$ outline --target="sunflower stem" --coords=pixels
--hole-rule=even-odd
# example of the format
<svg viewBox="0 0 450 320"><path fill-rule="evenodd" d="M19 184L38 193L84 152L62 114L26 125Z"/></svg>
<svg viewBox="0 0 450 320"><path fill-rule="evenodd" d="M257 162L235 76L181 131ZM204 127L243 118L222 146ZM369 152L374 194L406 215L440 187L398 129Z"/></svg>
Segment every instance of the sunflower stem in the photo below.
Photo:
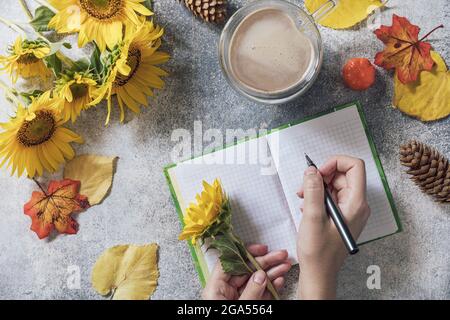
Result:
<svg viewBox="0 0 450 320"><path fill-rule="evenodd" d="M278 293L270 280L271 279L267 279L268 283L267 284L267 288L268 290L272 295L275 300L280 300L279 294ZM250 252L246 249L246 253L247 257L254 267L258 270L263 270L257 261Z"/></svg>
<svg viewBox="0 0 450 320"><path fill-rule="evenodd" d="M245 246L243 246L245 249L246 258L249 260L253 267L257 270L262 270L264 271L260 265L250 252L247 250ZM272 295L275 300L281 300L277 291L270 280L271 279L267 279L267 288L268 290ZM233 241L237 243L242 245L242 241L238 238L235 236L233 232L229 232L228 235Z"/></svg>
<svg viewBox="0 0 450 320"><path fill-rule="evenodd" d="M28 17L30 21L31 20L33 19L33 16L26 2L24 1L26 0L19 0L19 2L23 10Z"/></svg>
<svg viewBox="0 0 450 320"><path fill-rule="evenodd" d="M6 98L7 96L7 101L12 104L13 107L17 108L18 105L22 103L21 102L18 98L16 94L14 93L13 89L6 84L0 79L0 88L2 88L5 92Z"/></svg>
<svg viewBox="0 0 450 320"><path fill-rule="evenodd" d="M32 179L37 185L44 194L44 195L48 197L48 195L44 188L42 186L37 180L34 176Z"/></svg>
<svg viewBox="0 0 450 320"><path fill-rule="evenodd" d="M59 50L56 52L56 56L65 64L71 68L75 67L75 62L74 64L73 60L68 57L63 53Z"/></svg>
<svg viewBox="0 0 450 320"><path fill-rule="evenodd" d="M234 243L239 247L244 247L242 241L235 236L232 231L229 231L224 233L225 237L226 237ZM250 274L254 272L254 270L249 265L246 260L248 260L246 256L241 256L243 255L239 254L240 258L244 264L249 273Z"/></svg>
<svg viewBox="0 0 450 320"><path fill-rule="evenodd" d="M2 17L0 17L0 22L1 22L18 33L19 33L25 37L26 37L25 31L23 29L13 22L9 20Z"/></svg>

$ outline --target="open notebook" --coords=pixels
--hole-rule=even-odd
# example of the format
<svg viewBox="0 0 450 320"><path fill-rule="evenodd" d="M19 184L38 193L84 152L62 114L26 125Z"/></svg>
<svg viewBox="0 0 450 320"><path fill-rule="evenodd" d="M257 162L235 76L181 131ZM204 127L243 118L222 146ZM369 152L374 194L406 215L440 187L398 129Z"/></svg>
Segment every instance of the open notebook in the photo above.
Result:
<svg viewBox="0 0 450 320"><path fill-rule="evenodd" d="M362 111L358 103L353 103L335 108L331 111L307 119L272 130L268 134L243 141L192 159L165 168L165 173L181 220L188 205L202 189L202 180L212 183L215 178L220 178L231 203L234 227L237 235L246 243L260 243L267 244L270 250L287 249L292 260L296 263L296 230L301 220L300 201L296 194L302 182L303 172L306 168L304 153L306 153L319 165L333 154L347 154L366 160L368 200L372 213L366 227L357 241L360 244L401 231L401 227L387 182L381 164L366 126ZM202 284L204 284L217 259L216 251L192 245L191 250Z"/></svg>

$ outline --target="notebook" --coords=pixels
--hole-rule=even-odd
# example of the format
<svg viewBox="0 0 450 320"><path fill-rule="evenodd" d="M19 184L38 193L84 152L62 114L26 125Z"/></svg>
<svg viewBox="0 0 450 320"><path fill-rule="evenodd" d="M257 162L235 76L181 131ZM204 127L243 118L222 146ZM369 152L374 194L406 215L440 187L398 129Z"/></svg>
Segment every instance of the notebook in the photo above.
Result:
<svg viewBox="0 0 450 320"><path fill-rule="evenodd" d="M357 240L359 245L401 231L401 226L391 194L376 149L368 132L362 109L357 101L297 122L288 124L264 134L247 139L177 164L168 165L164 171L181 221L187 207L202 189L202 180L212 183L215 178L219 177L230 200L233 215L232 222L236 233L246 244L255 243L268 244L269 250L288 249L290 259L296 263L296 234L301 218L301 200L295 195L302 183L303 172L306 168L304 153L306 153L319 165L333 154L346 154L365 160L367 177L367 193L369 205L372 213L364 230ZM195 265L203 286L217 261L217 252L207 249L207 243L202 246L189 244Z"/></svg>

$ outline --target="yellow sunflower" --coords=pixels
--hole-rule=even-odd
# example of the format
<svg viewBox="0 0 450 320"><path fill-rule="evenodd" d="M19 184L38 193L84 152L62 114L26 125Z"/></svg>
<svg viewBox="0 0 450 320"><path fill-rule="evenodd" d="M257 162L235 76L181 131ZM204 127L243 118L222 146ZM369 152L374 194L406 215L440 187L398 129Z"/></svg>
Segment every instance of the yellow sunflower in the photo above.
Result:
<svg viewBox="0 0 450 320"><path fill-rule="evenodd" d="M161 40L164 30L158 26L154 26L153 22L145 22L128 38L121 45L118 49L120 53L116 54L117 59L110 68L110 72L106 80L96 93L97 97L93 104L97 104L101 99L106 98L108 102L108 114L106 123L108 123L111 109L111 96L116 95L120 109L120 121L124 121L124 105L137 114L140 112L140 105L148 106L147 97L154 95L152 89L162 89L164 85L164 81L160 78L167 75L167 72L156 66L169 60L169 55L164 52L158 51L161 44Z"/></svg>
<svg viewBox="0 0 450 320"><path fill-rule="evenodd" d="M7 123L0 123L0 128L4 130L0 134L0 158L4 158L0 165L1 168L8 161L8 167L12 167L11 172L12 176L17 171L19 178L26 169L28 177L32 178L36 175L42 175L44 170L51 172L58 170L60 165L66 161L74 157L74 151L70 143L74 142L81 143L83 142L82 138L67 128L61 127L64 122L55 104L55 100L50 98L50 92L46 92L38 98L34 99L28 107L18 106L16 116L12 118Z"/></svg>
<svg viewBox="0 0 450 320"><path fill-rule="evenodd" d="M215 179L212 185L209 184L203 180L203 191L199 194L196 195L196 199L197 203L191 203L187 209L183 219L185 225L182 232L178 238L181 240L191 239L192 243L196 243L197 239L202 237L208 230L218 219L223 209L224 205L227 201L227 198L218 179Z"/></svg>
<svg viewBox="0 0 450 320"><path fill-rule="evenodd" d="M18 37L15 42L14 45L9 48L9 56L4 56L0 55L0 62L3 66L0 70L6 70L9 74L14 84L20 75L24 78L28 78L36 76L39 76L44 79L50 76L51 72L47 67L42 59L48 55L51 51L49 45L45 41L39 40L32 41L24 39L23 41L21 37Z"/></svg>
<svg viewBox="0 0 450 320"><path fill-rule="evenodd" d="M70 118L74 123L81 112L81 111L87 108L90 103L94 100L94 90L96 89L97 83L91 74L81 73L76 72L74 73L70 72L65 74L56 82L55 94L62 99L61 104L60 103L63 120L67 122Z"/></svg>
<svg viewBox="0 0 450 320"><path fill-rule="evenodd" d="M126 33L129 28L134 28L140 24L139 15L149 16L154 14L141 3L146 0L49 0L50 4L54 6L58 11L55 16L51 19L48 26L55 29L59 33L64 33L79 32L78 39L78 44L81 48L91 41L95 41L102 53L107 46L110 50L123 39L123 28Z"/></svg>

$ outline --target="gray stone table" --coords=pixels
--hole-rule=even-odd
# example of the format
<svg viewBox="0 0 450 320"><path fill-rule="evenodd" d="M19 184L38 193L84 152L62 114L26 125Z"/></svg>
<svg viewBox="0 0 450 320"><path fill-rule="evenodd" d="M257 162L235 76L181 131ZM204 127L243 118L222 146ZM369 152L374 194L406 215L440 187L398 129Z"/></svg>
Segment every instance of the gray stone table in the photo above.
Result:
<svg viewBox="0 0 450 320"><path fill-rule="evenodd" d="M159 267L161 275L154 299L195 299L200 297L201 289L187 245L177 240L180 226L162 170L171 160L170 153L175 143L170 140L173 129L184 128L193 133L194 121L202 120L204 130L211 128L228 129L273 128L290 121L326 110L333 106L355 100L361 102L392 191L404 229L402 233L365 245L359 254L348 259L339 277L338 297L344 299L450 299L450 207L434 203L430 198L420 193L406 175L398 160L399 145L413 137L440 148L443 153L450 155L450 118L437 122L425 124L409 117L391 107L392 75L379 68L375 85L365 92L355 92L344 87L339 73L347 58L359 56L372 58L383 46L365 25L342 32L320 27L324 43L324 61L321 73L312 89L295 102L278 106L263 106L248 101L229 88L220 70L216 50L220 29L200 22L174 0L155 0L156 21L165 27L164 47L172 57L166 68L170 71L165 90L161 91L139 117L129 115L126 124L118 124L116 111L109 127L104 127L105 108L99 107L86 112L73 128L84 136L86 143L75 148L78 153L97 153L120 157L111 194L101 205L92 208L76 217L81 227L77 235L53 237L49 240L40 240L29 229L31 220L23 214L23 206L36 186L31 181L10 176L4 168L0 172L0 299L101 299L91 287L90 274L93 264L102 251L116 244L157 242L160 246ZM392 13L407 17L425 32L442 23L446 26L431 36L433 46L449 62L450 1L446 0L423 1L419 0L390 0L388 9L379 16L382 23L390 25ZM15 20L26 20L16 0L3 0L0 15ZM381 290L369 290L366 285L368 265L378 265L381 269ZM298 268L294 267L288 277L288 284L283 294L286 298L295 298ZM74 265L82 272L80 289L68 289L67 279ZM14 33L0 25L1 51L14 39ZM5 120L12 110L1 96L0 119ZM230 0L233 11L248 1Z"/></svg>

